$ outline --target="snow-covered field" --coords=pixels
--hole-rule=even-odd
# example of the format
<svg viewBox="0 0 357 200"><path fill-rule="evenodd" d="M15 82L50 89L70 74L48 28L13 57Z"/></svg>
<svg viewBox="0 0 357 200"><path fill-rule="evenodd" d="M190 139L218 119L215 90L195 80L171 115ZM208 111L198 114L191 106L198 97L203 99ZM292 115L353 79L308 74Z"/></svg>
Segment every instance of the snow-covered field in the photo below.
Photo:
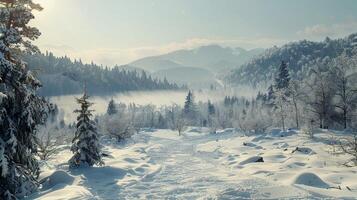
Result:
<svg viewBox="0 0 357 200"><path fill-rule="evenodd" d="M292 132L282 137L278 134L272 134L253 136L248 136L230 129L219 132L214 135L198 128L191 128L179 137L177 132L169 130L160 130L143 132L136 135L125 144L117 144L108 140L103 140L103 151L111 156L104 158L106 166L68 171L67 161L71 154L65 145L58 155L43 166L43 186L39 192L28 198L31 199L52 200L59 199L357 199L357 167L346 167L341 165L349 158L344 155L333 154L333 148L329 143L331 133L325 132L317 133L315 139L309 139L304 135Z"/></svg>

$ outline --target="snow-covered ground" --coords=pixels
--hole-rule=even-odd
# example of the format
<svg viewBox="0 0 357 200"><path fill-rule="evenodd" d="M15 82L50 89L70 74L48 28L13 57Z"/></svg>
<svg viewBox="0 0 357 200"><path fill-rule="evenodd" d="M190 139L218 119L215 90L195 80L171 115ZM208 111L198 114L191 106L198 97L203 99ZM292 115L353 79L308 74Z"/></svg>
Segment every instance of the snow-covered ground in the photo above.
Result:
<svg viewBox="0 0 357 200"><path fill-rule="evenodd" d="M53 159L43 166L44 173L40 176L44 178L43 187L39 192L33 195L29 199L53 200L58 199L357 199L357 167L346 167L341 164L347 160L347 156L333 154L333 147L328 145L331 133L323 132L316 134L315 139L310 139L301 134L285 134L285 138L277 134L250 136L228 129L213 135L199 129L191 128L179 137L177 132L169 130L159 130L137 134L127 144L116 144L110 141L103 141L104 152L111 155L105 158L106 166L69 171L66 162L71 156L67 146Z"/></svg>

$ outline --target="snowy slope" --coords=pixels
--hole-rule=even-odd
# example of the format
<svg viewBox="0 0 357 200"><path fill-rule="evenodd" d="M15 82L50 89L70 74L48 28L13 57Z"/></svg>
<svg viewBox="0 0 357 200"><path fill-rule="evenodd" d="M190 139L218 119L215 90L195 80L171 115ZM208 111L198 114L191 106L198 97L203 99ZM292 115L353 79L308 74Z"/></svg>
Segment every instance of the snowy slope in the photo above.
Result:
<svg viewBox="0 0 357 200"><path fill-rule="evenodd" d="M28 199L164 199L296 199L322 199L326 198L351 199L357 199L357 168L348 168L340 165L347 158L343 155L338 156L331 153L332 148L328 144L331 133L325 132L318 134L314 140L309 139L303 135L292 132L286 137L282 137L278 134L272 134L256 136L246 136L231 129L224 130L214 135L198 128L192 128L179 137L177 132L169 130L160 130L149 132L143 132L134 136L132 140L124 144L117 144L108 140L103 141L105 152L111 155L105 159L106 166L87 169L80 169L69 172L65 163L72 156L66 147L42 169L46 171L41 176L46 177L55 171L43 184L43 189ZM262 158L265 162L254 162ZM341 189L332 188L341 186Z"/></svg>

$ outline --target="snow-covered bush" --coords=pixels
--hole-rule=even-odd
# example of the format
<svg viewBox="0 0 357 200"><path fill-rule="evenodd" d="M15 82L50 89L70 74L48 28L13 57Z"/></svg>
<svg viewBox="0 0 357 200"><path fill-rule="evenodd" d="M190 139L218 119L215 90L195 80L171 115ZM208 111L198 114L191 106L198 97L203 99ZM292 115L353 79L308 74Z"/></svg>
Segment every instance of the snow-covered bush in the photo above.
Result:
<svg viewBox="0 0 357 200"><path fill-rule="evenodd" d="M179 134L180 135L181 135L183 131L187 128L187 123L184 117L180 116L176 118L175 123L175 130L177 130Z"/></svg>
<svg viewBox="0 0 357 200"><path fill-rule="evenodd" d="M352 166L357 166L357 132L354 132L352 137L346 137L340 140L340 147L344 153L345 153L351 156L351 160L350 158L344 165L349 166L351 166L350 163L354 165Z"/></svg>
<svg viewBox="0 0 357 200"><path fill-rule="evenodd" d="M126 139L131 137L135 132L135 130L132 124L128 115L123 115L116 114L112 115L108 115L104 117L104 122L105 130L108 134L110 136L115 138L119 142Z"/></svg>
<svg viewBox="0 0 357 200"><path fill-rule="evenodd" d="M57 126L53 125L48 125L40 127L37 131L35 142L37 146L37 154L41 160L47 160L53 156L58 152L58 146L64 144L65 138L66 137L64 133Z"/></svg>

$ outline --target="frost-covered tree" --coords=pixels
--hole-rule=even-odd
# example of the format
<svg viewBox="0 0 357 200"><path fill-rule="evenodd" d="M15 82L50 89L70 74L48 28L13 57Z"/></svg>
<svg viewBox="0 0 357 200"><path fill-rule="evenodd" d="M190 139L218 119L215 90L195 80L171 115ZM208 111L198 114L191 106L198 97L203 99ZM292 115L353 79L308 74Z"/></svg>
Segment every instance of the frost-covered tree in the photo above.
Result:
<svg viewBox="0 0 357 200"><path fill-rule="evenodd" d="M65 131L60 130L58 127L53 124L50 124L50 123L45 126L40 127L37 131L35 143L36 143L38 150L37 149L37 154L41 160L47 160L54 156L58 151L58 149L59 145L63 144L66 136L62 133Z"/></svg>
<svg viewBox="0 0 357 200"><path fill-rule="evenodd" d="M214 115L216 114L216 110L214 105L210 102L212 101L208 101L207 106L207 119L208 125L209 127L213 127L214 123Z"/></svg>
<svg viewBox="0 0 357 200"><path fill-rule="evenodd" d="M39 5L32 2L32 0L0 0L0 199L15 199L28 195L37 188L38 183L35 179L39 174L39 170L38 163L34 156L37 149L34 142L36 126L45 120L49 107L45 100L36 95L36 91L41 85L40 83L28 69L26 63L21 60L24 53L31 54L40 52L37 47L30 43L39 37L40 33L38 29L29 26L28 24L34 17L31 11L43 9Z"/></svg>
<svg viewBox="0 0 357 200"><path fill-rule="evenodd" d="M115 102L112 98L109 102L107 109L107 114L109 115L113 115L117 113L118 111L116 107Z"/></svg>
<svg viewBox="0 0 357 200"><path fill-rule="evenodd" d="M126 139L131 137L134 133L135 132L134 125L139 126L138 128L140 129L140 125L142 125L138 122L140 121L142 122L146 120L142 119L137 119L137 109L135 105L126 106L125 104L119 104L118 107L115 112L110 115L108 113L103 117L104 131L105 132L111 137L112 137L116 138L118 142L119 142Z"/></svg>
<svg viewBox="0 0 357 200"><path fill-rule="evenodd" d="M357 91L356 82L352 82L354 78L349 71L349 67L356 67L354 66L350 66L350 63L348 63L348 59L343 55L332 61L333 69L332 68L333 73L333 77L336 89L336 95L337 99L335 105L338 110L342 114L341 119L344 129L346 129L350 123L352 116L352 110L356 107L357 101Z"/></svg>
<svg viewBox="0 0 357 200"><path fill-rule="evenodd" d="M340 140L340 145L339 145L343 152L351 156L351 157L348 161L343 164L350 167L355 166L357 166L357 132L354 132L352 137L346 137ZM351 165L352 164L354 165Z"/></svg>
<svg viewBox="0 0 357 200"><path fill-rule="evenodd" d="M318 118L319 128L328 128L331 122L331 116L334 110L333 99L335 95L335 89L331 71L324 72L320 70L314 70L311 79L307 82L310 92L310 98L307 99L307 103L309 106L309 110ZM313 121L315 120L311 119Z"/></svg>
<svg viewBox="0 0 357 200"><path fill-rule="evenodd" d="M305 91L304 93L302 86L301 88L302 83L296 80L292 80L289 85L288 90L289 92L288 101L287 101L292 107L294 114L296 128L300 128L300 109L299 109L302 98L306 96Z"/></svg>
<svg viewBox="0 0 357 200"><path fill-rule="evenodd" d="M196 105L194 99L194 95L192 91L190 90L187 95L186 98L184 105L183 112L183 117L192 124L195 124L197 120L197 118L196 120L197 114Z"/></svg>
<svg viewBox="0 0 357 200"><path fill-rule="evenodd" d="M289 85L290 79L289 70L288 72L288 67L285 61L282 61L279 68L278 73L275 79L275 85L276 89L280 90L282 89L286 89Z"/></svg>
<svg viewBox="0 0 357 200"><path fill-rule="evenodd" d="M73 111L79 114L77 118L76 130L75 135L73 139L71 149L74 154L72 158L69 161L70 167L89 166L98 165L102 165L104 164L102 160L101 155L99 140L97 130L94 121L91 120L93 110L88 109L94 104L88 101L89 97L85 91L82 97L77 99L78 104L80 104L80 109Z"/></svg>
<svg viewBox="0 0 357 200"><path fill-rule="evenodd" d="M288 115L288 104L287 97L283 91L284 90L278 90L275 94L275 111L281 124L283 131L285 131L286 125L286 119Z"/></svg>

